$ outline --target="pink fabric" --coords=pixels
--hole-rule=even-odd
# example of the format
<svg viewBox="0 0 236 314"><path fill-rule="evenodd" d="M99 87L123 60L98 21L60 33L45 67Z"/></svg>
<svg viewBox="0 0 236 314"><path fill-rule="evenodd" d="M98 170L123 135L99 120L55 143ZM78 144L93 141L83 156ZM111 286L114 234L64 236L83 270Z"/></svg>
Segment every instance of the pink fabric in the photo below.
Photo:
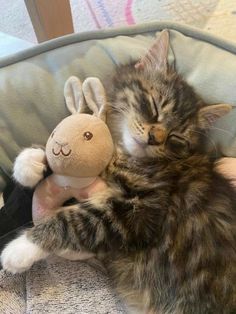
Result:
<svg viewBox="0 0 236 314"><path fill-rule="evenodd" d="M132 14L132 4L133 0L128 0L126 4L125 11L126 20L128 25L136 24L135 23L135 22L134 18Z"/></svg>
<svg viewBox="0 0 236 314"><path fill-rule="evenodd" d="M54 214L57 209L61 207L64 202L69 199L74 198L78 200L85 199L90 197L96 193L106 189L107 185L105 183L102 179L98 177L92 184L85 188L80 189L72 188L66 188L56 185L54 181L52 180L52 176L49 176L40 183L39 184L36 189L33 196L33 202L32 206L33 210L32 214L34 223L38 223L41 220Z"/></svg>
<svg viewBox="0 0 236 314"><path fill-rule="evenodd" d="M105 0L86 0L87 8L97 28L102 28L119 26L124 25L131 25L136 23L133 16L133 0L121 0L117 1Z"/></svg>

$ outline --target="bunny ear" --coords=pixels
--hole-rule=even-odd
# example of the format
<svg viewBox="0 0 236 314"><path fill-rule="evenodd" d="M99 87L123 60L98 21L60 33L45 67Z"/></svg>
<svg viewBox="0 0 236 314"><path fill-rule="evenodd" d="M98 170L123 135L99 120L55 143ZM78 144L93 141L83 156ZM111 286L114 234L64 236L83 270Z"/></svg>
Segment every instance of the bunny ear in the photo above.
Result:
<svg viewBox="0 0 236 314"><path fill-rule="evenodd" d="M83 83L82 88L85 99L87 104L90 109L94 114L96 116L105 121L106 119L107 103L105 90L101 82L98 78L94 77L91 77L86 79Z"/></svg>
<svg viewBox="0 0 236 314"><path fill-rule="evenodd" d="M81 82L77 77L73 76L71 76L66 82L64 86L64 94L66 105L69 111L73 114L77 113L84 112L86 107L84 98L82 90L82 86Z"/></svg>

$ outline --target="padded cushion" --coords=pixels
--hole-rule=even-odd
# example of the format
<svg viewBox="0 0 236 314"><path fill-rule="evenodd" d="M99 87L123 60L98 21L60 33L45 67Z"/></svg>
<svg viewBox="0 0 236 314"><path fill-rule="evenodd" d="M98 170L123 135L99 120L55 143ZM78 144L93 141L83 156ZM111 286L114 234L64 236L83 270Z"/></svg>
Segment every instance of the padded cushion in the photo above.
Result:
<svg viewBox="0 0 236 314"><path fill-rule="evenodd" d="M105 83L112 74L116 64L124 63L137 58L144 54L153 41L156 33L166 28L170 29L171 48L169 52L169 62L174 62L177 69L207 102L211 103L226 102L236 105L236 45L192 28L172 23L151 23L138 26L113 30L70 35L44 43L12 56L0 60L0 191L4 188L7 176L11 174L12 165L16 156L23 147L27 147L33 144L40 144L44 145L51 131L61 119L68 115L63 98L63 88L65 80L71 75L79 76L81 80L89 76L97 76ZM236 109L216 123L217 129L212 130L212 138L209 143L213 141L219 155L236 156Z"/></svg>

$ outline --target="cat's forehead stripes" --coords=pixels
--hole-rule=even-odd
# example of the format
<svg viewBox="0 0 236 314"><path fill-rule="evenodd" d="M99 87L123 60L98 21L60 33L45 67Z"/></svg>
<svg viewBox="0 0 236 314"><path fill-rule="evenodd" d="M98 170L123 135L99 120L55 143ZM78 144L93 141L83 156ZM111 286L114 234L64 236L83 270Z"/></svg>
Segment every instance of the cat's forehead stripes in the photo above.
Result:
<svg viewBox="0 0 236 314"><path fill-rule="evenodd" d="M125 99L127 102L127 104L132 104L133 106L136 102L136 94L130 87L126 86L121 92L120 94L122 98L125 94Z"/></svg>
<svg viewBox="0 0 236 314"><path fill-rule="evenodd" d="M158 110L157 105L152 95L150 95L149 91L143 86L142 82L138 80L134 80L130 85L128 81L124 83L122 88L117 94L118 99L122 102L127 104L127 106L131 106L135 109L140 110L140 108L142 112L147 115L155 116L158 114Z"/></svg>
<svg viewBox="0 0 236 314"><path fill-rule="evenodd" d="M128 65L119 67L113 83L114 88L111 97L114 100L113 105L117 101L116 109L124 111L131 110L131 112L135 112L141 120L153 121L157 123L163 123L168 127L177 126L181 127L185 121L191 121L199 109L201 102L193 90L176 72L171 69L166 74L153 72L153 73L143 71L135 69L134 64L130 64Z"/></svg>

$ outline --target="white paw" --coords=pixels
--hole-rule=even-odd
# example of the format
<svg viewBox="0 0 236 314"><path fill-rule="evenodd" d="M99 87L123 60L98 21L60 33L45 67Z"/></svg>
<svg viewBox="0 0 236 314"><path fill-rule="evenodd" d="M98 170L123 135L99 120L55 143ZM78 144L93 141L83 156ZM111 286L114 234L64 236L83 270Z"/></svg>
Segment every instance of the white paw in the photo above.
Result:
<svg viewBox="0 0 236 314"><path fill-rule="evenodd" d="M27 239L26 234L24 234L19 237L8 244L2 252L1 257L1 262L3 269L9 272L14 274L23 272L30 268L35 262L45 258L48 256L48 253L44 251L38 246Z"/></svg>
<svg viewBox="0 0 236 314"><path fill-rule="evenodd" d="M43 179L43 175L45 170L46 170L46 157L45 152L43 149L39 148L26 148L18 155L15 161L13 169L13 175L14 179L22 185L26 187L30 187L32 188L36 186L39 181Z"/></svg>

